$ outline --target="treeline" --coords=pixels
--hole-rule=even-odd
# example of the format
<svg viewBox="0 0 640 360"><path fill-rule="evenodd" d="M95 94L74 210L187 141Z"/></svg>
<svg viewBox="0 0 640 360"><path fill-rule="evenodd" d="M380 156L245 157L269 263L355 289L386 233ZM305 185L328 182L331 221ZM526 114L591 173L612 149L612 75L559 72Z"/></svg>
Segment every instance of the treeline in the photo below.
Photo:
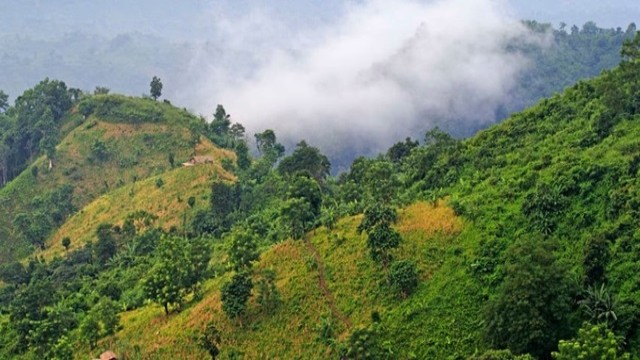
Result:
<svg viewBox="0 0 640 360"><path fill-rule="evenodd" d="M524 24L535 34L550 36L550 41L543 41L543 45L533 44L526 45L515 43L509 45L509 50L520 52L527 58L531 60L530 68L519 77L511 97L511 101L497 111L497 119L502 120L514 112L519 111L572 85L581 80L593 77L600 74L603 70L612 69L620 63L620 50L625 40L632 40L636 32L636 26L633 22L625 29L620 28L610 29L601 28L591 21L584 24L581 28L575 25L569 28L563 23L556 29L550 24L546 24L525 20Z"/></svg>
<svg viewBox="0 0 640 360"><path fill-rule="evenodd" d="M3 186L23 171L39 154L45 153L52 161L55 157L55 147L59 141L61 128L64 116L81 94L79 89L68 89L64 82L46 79L33 88L26 91L16 99L13 106L9 106L7 93L0 91L0 141L0 186Z"/></svg>

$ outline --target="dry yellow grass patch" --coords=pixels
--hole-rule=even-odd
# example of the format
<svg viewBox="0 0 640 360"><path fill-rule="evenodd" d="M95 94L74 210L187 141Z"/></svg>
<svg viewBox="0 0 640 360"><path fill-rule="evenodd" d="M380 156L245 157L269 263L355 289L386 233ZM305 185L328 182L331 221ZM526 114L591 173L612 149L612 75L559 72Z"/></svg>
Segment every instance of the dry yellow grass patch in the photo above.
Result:
<svg viewBox="0 0 640 360"><path fill-rule="evenodd" d="M103 122L99 121L96 128L104 130L103 138L106 139L115 138L120 139L124 137L131 137L141 132L148 133L159 133L166 132L170 129L166 124L144 123L135 124ZM171 131L180 131L181 136L182 135L188 136L188 129L174 127Z"/></svg>
<svg viewBox="0 0 640 360"><path fill-rule="evenodd" d="M65 253L61 240L68 236L71 240L70 250L77 249L95 237L95 232L100 223L122 224L128 214L142 209L159 217L155 224L167 230L173 226L180 228L185 216L188 223L195 210L208 206L208 197L210 190L210 185L213 180L234 181L233 176L216 164L205 164L188 168L178 168L164 174L131 184L127 185L100 197L70 218L51 238L47 248L39 254L47 258ZM192 196L196 198L196 205L193 209L189 208L187 200ZM165 184L158 189L156 182L160 177Z"/></svg>
<svg viewBox="0 0 640 360"><path fill-rule="evenodd" d="M222 351L228 352L234 349L243 353L244 358L256 359L263 358L308 358L329 357L326 348L317 342L317 325L322 315L328 313L323 297L317 285L317 279L314 271L307 268L305 244L299 241L287 241L273 247L264 253L254 269L254 283L258 281L260 270L271 268L277 271L277 287L281 294L282 304L274 313L268 314L256 303L255 296L250 299L246 317L242 324L236 320L229 320L221 309L220 290L223 283L228 280L231 274L210 280L204 286L204 297L202 301L188 306L180 312L165 316L160 306L152 305L121 314L121 322L123 329L114 336L102 342L102 347L112 349L120 354L131 355L134 348L139 348L143 359L162 358L199 359L207 358L207 354L195 343L194 335L200 333L210 321L215 325L222 335Z"/></svg>
<svg viewBox="0 0 640 360"><path fill-rule="evenodd" d="M399 220L396 227L401 233L405 233L417 231L421 231L428 235L432 235L437 232L442 232L449 235L454 235L459 233L462 228L462 221L455 215L454 211L445 204L443 200L439 200L435 205L424 202L417 202L404 209L399 212Z"/></svg>

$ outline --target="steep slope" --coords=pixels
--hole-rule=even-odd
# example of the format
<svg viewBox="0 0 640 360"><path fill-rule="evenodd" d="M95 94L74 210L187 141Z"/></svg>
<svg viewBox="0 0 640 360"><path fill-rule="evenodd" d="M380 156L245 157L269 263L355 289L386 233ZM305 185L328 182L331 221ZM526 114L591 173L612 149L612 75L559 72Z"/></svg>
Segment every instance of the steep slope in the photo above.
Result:
<svg viewBox="0 0 640 360"><path fill-rule="evenodd" d="M51 237L45 250L35 253L48 259L79 248L94 238L99 224L106 223L121 226L128 215L136 212L143 211L158 216L154 224L167 231L173 227L180 228L184 226L183 221L190 221L196 211L208 207L211 181L232 181L235 177L228 172L218 162L189 167L181 167L129 184L124 185L97 198L68 219ZM201 155L213 154L218 159L235 159L235 153L215 148L209 141L203 140L196 150L196 154ZM72 241L68 249L63 248L61 241L66 236ZM194 197L195 203L192 208L188 203L188 199Z"/></svg>
<svg viewBox="0 0 640 360"><path fill-rule="evenodd" d="M350 217L339 222L333 231L321 228L308 235L306 241L289 240L277 245L263 253L254 273L258 274L266 268L277 271L277 283L282 302L271 315L251 299L245 325L227 319L220 307L220 288L228 276L219 277L206 282L204 299L175 314L165 316L161 308L153 305L122 314L122 330L113 337L104 340L98 348L111 348L123 356L135 358L166 358L199 359L207 355L197 346L195 336L212 320L223 334L223 359L239 354L249 358L315 358L336 356L336 341L344 340L354 328L371 324L371 311L378 311L389 326L389 338L395 337L399 327L404 328L403 333L424 331L420 327L437 318L445 323L440 329L452 337L458 331L478 326L465 319L466 313L442 312L443 308L452 300L461 305L473 305L478 288L465 289L472 295L457 300L441 291L449 282L450 263L458 255L464 253L457 240L464 223L442 201L435 206L425 203L417 203L401 211L397 228L405 238L403 244L394 254L399 258L417 261L422 284L415 296L403 304L387 287L380 269L370 258L366 250L365 235L357 235L355 231L362 217ZM461 348L473 349L478 339L469 338L461 344ZM405 316L421 313L420 320L407 325ZM330 331L327 339L320 336L323 325ZM407 351L419 351L419 344L414 343ZM313 247L319 255L320 263L314 256Z"/></svg>
<svg viewBox="0 0 640 360"><path fill-rule="evenodd" d="M23 257L30 252L29 242L14 225L14 218L21 213L29 214L42 210L41 203L51 194L65 185L72 185L71 205L61 215L60 224L69 214L69 210L80 209L100 195L122 186L160 174L172 168L168 158L172 156L176 165L188 160L194 151L189 125L195 118L185 111L177 109L168 104L158 103L151 100L130 98L114 95L102 95L89 98L79 105L86 118L76 114L67 126L67 134L57 147L53 167L49 170L49 161L44 157L40 158L15 179L0 190L0 210L4 215L0 219L0 262ZM212 147L205 151L215 156L225 156ZM48 228L55 228L59 224L51 224Z"/></svg>

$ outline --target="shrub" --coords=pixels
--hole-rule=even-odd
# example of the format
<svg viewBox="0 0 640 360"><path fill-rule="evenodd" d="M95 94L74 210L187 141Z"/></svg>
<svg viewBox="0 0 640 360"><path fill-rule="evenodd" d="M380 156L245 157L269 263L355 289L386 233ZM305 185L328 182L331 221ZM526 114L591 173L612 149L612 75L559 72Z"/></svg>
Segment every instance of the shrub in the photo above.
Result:
<svg viewBox="0 0 640 360"><path fill-rule="evenodd" d="M389 274L389 282L394 289L400 294L402 298L405 298L414 292L418 284L418 277L415 265L412 261L405 260L394 262L391 266Z"/></svg>
<svg viewBox="0 0 640 360"><path fill-rule="evenodd" d="M237 318L244 314L248 300L250 296L253 285L250 276L245 273L238 273L233 276L232 280L224 285L222 289L221 299L222 303L222 309L229 318Z"/></svg>
<svg viewBox="0 0 640 360"><path fill-rule="evenodd" d="M379 340L379 335L376 327L372 327L368 328L359 328L352 332L347 342L341 350L341 358L344 359L374 360L383 359L392 359L393 357L388 348L383 347Z"/></svg>
<svg viewBox="0 0 640 360"><path fill-rule="evenodd" d="M586 323L579 331L577 338L570 340L561 340L558 345L559 351L552 353L552 357L557 360L589 359L616 360L630 359L630 354L621 352L622 340L604 325L593 325Z"/></svg>
<svg viewBox="0 0 640 360"><path fill-rule="evenodd" d="M64 237L61 242L63 247L67 250L69 249L71 243L71 239L68 237Z"/></svg>
<svg viewBox="0 0 640 360"><path fill-rule="evenodd" d="M220 352L221 340L221 336L220 332L214 324L211 322L207 324L205 329L197 338L197 342L199 346L209 353L211 359L215 360Z"/></svg>

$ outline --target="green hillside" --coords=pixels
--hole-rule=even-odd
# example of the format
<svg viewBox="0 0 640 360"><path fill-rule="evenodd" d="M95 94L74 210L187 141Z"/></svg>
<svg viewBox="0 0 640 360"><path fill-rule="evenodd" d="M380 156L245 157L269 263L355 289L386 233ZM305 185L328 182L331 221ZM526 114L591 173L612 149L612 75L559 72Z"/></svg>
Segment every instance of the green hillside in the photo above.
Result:
<svg viewBox="0 0 640 360"><path fill-rule="evenodd" d="M459 245L456 239L463 224L444 203L434 206L420 202L401 211L397 227L406 239L397 252L397 256L415 259L418 263L423 283L410 302L401 304L394 295L377 290L381 281L376 264L362 250L365 240L365 235L358 236L355 230L362 217L349 217L339 222L332 232L323 227L309 235L307 241L285 241L266 251L256 265L256 276L266 269L278 269L277 285L281 292L282 302L274 313L270 314L254 300L250 302L247 316L251 321L243 326L226 318L220 307L219 291L227 276L214 279L206 283L204 300L166 318L160 307L150 306L122 314L123 329L113 337L105 339L101 348L111 348L127 357L197 359L206 357L206 353L197 346L193 337L211 321L215 322L223 334L226 354L241 354L247 358L317 358L322 356L335 357L335 341L346 339L353 329L369 325L372 311L378 311L385 318L395 322L411 309L430 303L444 304L439 287L431 286L435 275L449 270L442 270L443 264L436 255L454 251ZM425 323L414 322L413 331L419 332L422 326L433 323L424 318ZM323 325L332 333L323 340L320 329ZM458 316L461 328L474 327ZM466 341L465 347L473 347L475 341ZM445 315L438 309L432 309L432 314ZM148 331L149 323L154 323L154 331ZM324 278L325 285L320 285L319 276ZM92 355L82 353L79 359ZM464 299L465 305L472 299Z"/></svg>
<svg viewBox="0 0 640 360"><path fill-rule="evenodd" d="M78 105L81 109L89 107L85 118L74 109L63 129L64 137L57 146L51 170L47 157L43 156L35 161L15 179L0 189L0 211L8 215L0 217L0 262L26 256L30 251L29 241L14 225L14 219L18 214L42 211L44 207L40 203L65 186L71 185L73 191L65 197L70 202L68 211L60 216L64 218L80 209L99 196L112 190L164 172L170 169L169 154L173 154L176 166L190 158L194 150L189 126L196 118L186 112L165 104L150 100L129 98L117 95L98 95L85 100ZM203 151L216 152L212 147Z"/></svg>
<svg viewBox="0 0 640 360"><path fill-rule="evenodd" d="M640 33L623 47L621 66L572 87L468 139L458 140L436 128L426 133L422 144L407 138L374 159L356 158L349 171L331 178L329 159L303 140L288 155L271 129L255 135L259 157L250 159L242 125L232 123L222 106L217 107L213 122L184 130L181 141L203 136L230 150L216 150L213 163L171 171L158 154L155 162L131 167L129 175L149 178L110 186L95 191L94 200L64 223L48 244L47 260L36 257L25 263L15 261L0 267L0 358L86 359L110 348L126 359L172 358L413 359L633 359L640 353L639 213L640 201ZM52 174L25 172L2 191L38 181L54 183L64 154L70 163L82 161L65 141L94 148L96 138L115 149L120 138L136 144L137 127L166 140L173 123L158 120L170 112L153 112L145 106L169 106L139 99L140 107L119 103L125 98L95 97L93 103L78 104L78 112L92 115L64 138ZM120 171L121 164L107 157L100 166L90 161L77 169L96 186L109 175L86 175L84 169ZM131 113L129 124L112 122ZM205 139L199 148L215 150ZM67 199L61 191L50 199ZM63 237L74 238L64 247Z"/></svg>

